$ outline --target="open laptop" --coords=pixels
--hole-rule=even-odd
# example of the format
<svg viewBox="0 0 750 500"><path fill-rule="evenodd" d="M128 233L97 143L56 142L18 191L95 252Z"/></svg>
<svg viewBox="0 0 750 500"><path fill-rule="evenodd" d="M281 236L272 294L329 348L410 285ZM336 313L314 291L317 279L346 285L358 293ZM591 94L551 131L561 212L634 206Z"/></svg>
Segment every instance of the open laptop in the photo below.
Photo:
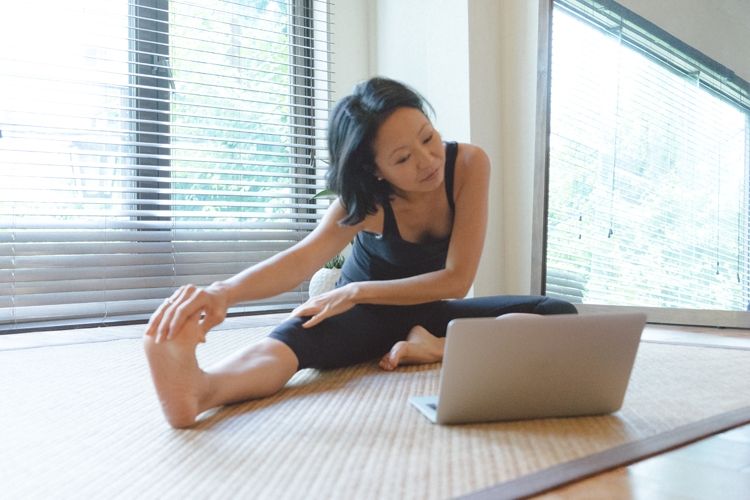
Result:
<svg viewBox="0 0 750 500"><path fill-rule="evenodd" d="M453 319L448 327L438 396L413 397L408 400L435 424L451 424L606 414L617 411L621 407L646 319L645 314L567 315L540 316L511 314L494 318Z"/></svg>

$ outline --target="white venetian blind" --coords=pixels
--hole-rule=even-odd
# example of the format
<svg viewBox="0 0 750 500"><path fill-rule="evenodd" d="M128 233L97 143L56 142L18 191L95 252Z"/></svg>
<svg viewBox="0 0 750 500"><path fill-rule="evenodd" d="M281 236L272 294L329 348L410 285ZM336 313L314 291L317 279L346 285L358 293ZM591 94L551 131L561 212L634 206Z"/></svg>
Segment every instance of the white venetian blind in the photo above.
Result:
<svg viewBox="0 0 750 500"><path fill-rule="evenodd" d="M310 197L322 188L326 156L324 139L329 101L328 2L317 0L70 0L29 0L4 4L0 23L0 332L42 325L144 319L178 286L188 283L205 285L232 275L294 244L305 236L321 217L321 207ZM284 309L304 301L307 285L259 303L239 304L235 311Z"/></svg>
<svg viewBox="0 0 750 500"><path fill-rule="evenodd" d="M730 71L613 2L588 0L555 1L552 38L551 104L546 293L582 303L715 310L746 310L750 296L748 241L748 170L750 166L749 86Z"/></svg>

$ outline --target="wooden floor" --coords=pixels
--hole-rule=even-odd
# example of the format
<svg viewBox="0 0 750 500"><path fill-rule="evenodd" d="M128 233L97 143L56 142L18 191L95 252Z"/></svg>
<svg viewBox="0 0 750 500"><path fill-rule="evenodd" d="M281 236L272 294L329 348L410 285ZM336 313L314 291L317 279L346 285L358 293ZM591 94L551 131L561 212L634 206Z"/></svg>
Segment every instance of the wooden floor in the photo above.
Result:
<svg viewBox="0 0 750 500"><path fill-rule="evenodd" d="M688 499L745 500L750 499L750 425L741 427L607 473L569 485L534 498L540 500L605 499Z"/></svg>
<svg viewBox="0 0 750 500"><path fill-rule="evenodd" d="M642 500L750 500L750 424L734 429L612 471L565 486L534 498L536 500L597 500L601 499L626 500L635 499ZM682 340L721 345L736 339L743 341L750 339L750 331L738 330L677 327L649 327L647 331L652 339L669 338L675 341Z"/></svg>

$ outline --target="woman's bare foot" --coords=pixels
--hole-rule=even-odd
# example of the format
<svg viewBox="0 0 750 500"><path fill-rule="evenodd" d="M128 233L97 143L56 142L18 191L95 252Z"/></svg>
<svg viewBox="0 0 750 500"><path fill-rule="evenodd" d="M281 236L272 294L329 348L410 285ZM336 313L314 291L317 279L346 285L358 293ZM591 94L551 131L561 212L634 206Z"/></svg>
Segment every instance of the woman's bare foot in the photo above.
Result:
<svg viewBox="0 0 750 500"><path fill-rule="evenodd" d="M198 321L200 313L195 317L188 318L179 335L169 340L162 340L157 344L152 336L143 336L144 348L149 364L152 377L162 409L167 421L172 427L181 428L193 425L197 416L201 411L201 400L208 392L208 382L205 374L199 367L195 353L197 344L206 340Z"/></svg>
<svg viewBox="0 0 750 500"><path fill-rule="evenodd" d="M421 326L415 326L408 334L406 341L397 342L392 348L389 353L382 357L379 364L382 369L390 371L394 370L398 365L413 364L423 364L436 362L442 360L444 347L445 343L445 339L436 337Z"/></svg>

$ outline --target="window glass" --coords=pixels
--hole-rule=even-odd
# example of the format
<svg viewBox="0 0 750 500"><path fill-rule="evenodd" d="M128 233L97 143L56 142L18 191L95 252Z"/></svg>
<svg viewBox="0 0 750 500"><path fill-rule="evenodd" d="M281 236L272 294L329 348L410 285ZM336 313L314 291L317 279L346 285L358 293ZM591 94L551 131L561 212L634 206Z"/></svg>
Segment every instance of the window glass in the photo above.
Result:
<svg viewBox="0 0 750 500"><path fill-rule="evenodd" d="M201 287L231 276L297 243L314 229L327 203L311 198L324 184L329 77L328 6L324 0L184 0L31 0L6 4L0 19L0 257L0 331L146 319L177 287L190 283ZM237 304L230 313L289 310L307 299L306 282L289 292L260 301Z"/></svg>
<svg viewBox="0 0 750 500"><path fill-rule="evenodd" d="M680 72L623 39L621 30L596 25L556 5L553 12L549 181L546 294L581 303L744 311L748 306L748 179L748 112L721 96L721 89L706 89L701 71Z"/></svg>

